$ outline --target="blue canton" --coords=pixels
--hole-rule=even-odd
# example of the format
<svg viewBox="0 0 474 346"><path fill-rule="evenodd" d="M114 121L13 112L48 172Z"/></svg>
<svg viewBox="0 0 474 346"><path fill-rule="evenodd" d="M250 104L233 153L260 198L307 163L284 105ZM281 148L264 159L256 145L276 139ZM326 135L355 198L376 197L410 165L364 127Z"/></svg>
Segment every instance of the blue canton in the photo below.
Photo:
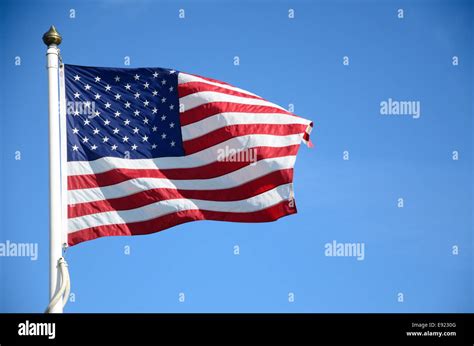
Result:
<svg viewBox="0 0 474 346"><path fill-rule="evenodd" d="M135 159L142 159L162 157L183 156L184 153L179 115L178 72L173 70L158 68L105 68L65 65L65 81L67 120L67 147L68 161L89 161L104 157L117 157Z"/></svg>

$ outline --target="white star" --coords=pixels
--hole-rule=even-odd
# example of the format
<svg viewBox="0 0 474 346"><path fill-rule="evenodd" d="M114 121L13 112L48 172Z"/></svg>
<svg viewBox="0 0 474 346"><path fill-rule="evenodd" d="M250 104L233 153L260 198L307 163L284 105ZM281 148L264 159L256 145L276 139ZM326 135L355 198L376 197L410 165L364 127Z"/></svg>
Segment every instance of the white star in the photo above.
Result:
<svg viewBox="0 0 474 346"><path fill-rule="evenodd" d="M86 126L90 124L90 120L86 119L84 121L84 125Z"/></svg>
<svg viewBox="0 0 474 346"><path fill-rule="evenodd" d="M127 118L124 122L124 124L128 126L130 124L130 120L128 119Z"/></svg>
<svg viewBox="0 0 474 346"><path fill-rule="evenodd" d="M101 98L101 95L97 93L95 96L95 98L96 100Z"/></svg>
<svg viewBox="0 0 474 346"><path fill-rule="evenodd" d="M116 82L119 82L120 81L120 77L119 76L115 76L115 78L114 78Z"/></svg>
<svg viewBox="0 0 474 346"><path fill-rule="evenodd" d="M101 78L97 76L96 78L95 76L95 81L98 82L100 82Z"/></svg>
<svg viewBox="0 0 474 346"><path fill-rule="evenodd" d="M85 137L82 139L83 143L87 143L89 140L89 138L87 137Z"/></svg>
<svg viewBox="0 0 474 346"><path fill-rule="evenodd" d="M149 120L149 119L145 117L143 120L144 124L148 124Z"/></svg>
<svg viewBox="0 0 474 346"><path fill-rule="evenodd" d="M79 131L77 128L73 128L73 134L78 134L79 132Z"/></svg>
<svg viewBox="0 0 474 346"><path fill-rule="evenodd" d="M80 76L76 74L76 76L74 76L74 80L76 81L80 80Z"/></svg>
<svg viewBox="0 0 474 346"><path fill-rule="evenodd" d="M175 146L175 142L173 141L170 143L171 147L174 147Z"/></svg>
<svg viewBox="0 0 474 346"><path fill-rule="evenodd" d="M173 74L177 71L173 70L170 70L169 73L171 74Z"/></svg>
<svg viewBox="0 0 474 346"><path fill-rule="evenodd" d="M105 91L110 91L111 90L111 86L107 84L105 88L107 90Z"/></svg>
<svg viewBox="0 0 474 346"><path fill-rule="evenodd" d="M133 130L133 133L136 134L140 131L139 130L136 126Z"/></svg>
<svg viewBox="0 0 474 346"><path fill-rule="evenodd" d="M164 115L163 116L162 114L161 119L163 122L166 118L166 116Z"/></svg>
<svg viewBox="0 0 474 346"><path fill-rule="evenodd" d="M119 130L118 128L115 128L113 131L114 134L118 134Z"/></svg>
<svg viewBox="0 0 474 346"><path fill-rule="evenodd" d="M137 73L134 77L135 80L139 80L140 77Z"/></svg>
<svg viewBox="0 0 474 346"><path fill-rule="evenodd" d="M164 133L161 135L162 139L164 139L168 136Z"/></svg>
<svg viewBox="0 0 474 346"><path fill-rule="evenodd" d="M106 119L104 122L104 125L109 125L110 124L110 120Z"/></svg>
<svg viewBox="0 0 474 346"><path fill-rule="evenodd" d="M153 114L156 114L157 113L157 109L155 106L152 111Z"/></svg>
<svg viewBox="0 0 474 346"><path fill-rule="evenodd" d="M161 81L162 85L165 85L166 84L166 80L164 79Z"/></svg>
<svg viewBox="0 0 474 346"><path fill-rule="evenodd" d="M93 134L95 135L99 134L100 130L96 128L93 130Z"/></svg>
<svg viewBox="0 0 474 346"><path fill-rule="evenodd" d="M86 83L85 88L86 90L90 90L91 88L91 86L87 84Z"/></svg>
<svg viewBox="0 0 474 346"><path fill-rule="evenodd" d="M91 104L91 102L90 101L86 101L85 103L84 101L84 105L86 108L90 108Z"/></svg>
<svg viewBox="0 0 474 346"><path fill-rule="evenodd" d="M170 128L174 128L174 125L176 125L172 122L169 124Z"/></svg>
<svg viewBox="0 0 474 346"><path fill-rule="evenodd" d="M78 151L78 147L79 146L75 145L72 147L73 151Z"/></svg>
<svg viewBox="0 0 474 346"><path fill-rule="evenodd" d="M127 83L125 86L126 89L129 90L130 90L131 86Z"/></svg>
<svg viewBox="0 0 474 346"><path fill-rule="evenodd" d="M91 146L91 150L96 150L97 148L97 147L95 144Z"/></svg>
<svg viewBox="0 0 474 346"><path fill-rule="evenodd" d="M161 99L162 103L166 102L166 98L164 97Z"/></svg>
<svg viewBox="0 0 474 346"><path fill-rule="evenodd" d="M174 105L171 104L169 107L171 111L172 110L174 109Z"/></svg>
<svg viewBox="0 0 474 346"><path fill-rule="evenodd" d="M154 149L158 146L156 144L152 144L151 148L152 146L152 149Z"/></svg>
<svg viewBox="0 0 474 346"><path fill-rule="evenodd" d="M79 98L80 97L80 93L78 92L77 91L74 95L75 98Z"/></svg>
<svg viewBox="0 0 474 346"><path fill-rule="evenodd" d="M111 104L108 102L105 104L105 108L110 108Z"/></svg>
<svg viewBox="0 0 474 346"><path fill-rule="evenodd" d="M94 113L94 117L96 117L100 115L100 113L97 109Z"/></svg>
<svg viewBox="0 0 474 346"><path fill-rule="evenodd" d="M123 137L123 142L128 142L128 139L130 139L126 136Z"/></svg>
<svg viewBox="0 0 474 346"><path fill-rule="evenodd" d="M116 111L115 113L115 117L119 117L121 113L122 112Z"/></svg>
<svg viewBox="0 0 474 346"><path fill-rule="evenodd" d="M106 135L102 140L105 144L106 141L107 143L109 139Z"/></svg>
<svg viewBox="0 0 474 346"><path fill-rule="evenodd" d="M121 98L121 95L117 93L115 96L115 99L118 100Z"/></svg>
<svg viewBox="0 0 474 346"><path fill-rule="evenodd" d="M134 94L135 98L139 98L140 97L140 93L138 92L137 92Z"/></svg>
<svg viewBox="0 0 474 346"><path fill-rule="evenodd" d="M157 131L157 126L153 126L152 131L155 132Z"/></svg>
<svg viewBox="0 0 474 346"><path fill-rule="evenodd" d="M139 147L135 144L134 144L131 146L132 150L135 150Z"/></svg>
<svg viewBox="0 0 474 346"><path fill-rule="evenodd" d="M114 150L116 150L117 149L117 145L113 144L115 145L112 145L111 149Z"/></svg>
<svg viewBox="0 0 474 346"><path fill-rule="evenodd" d="M140 112L139 110L135 110L134 113L135 116L137 116L141 113Z"/></svg>
<svg viewBox="0 0 474 346"><path fill-rule="evenodd" d="M146 135L142 137L143 142L147 142L148 140L148 135L147 137Z"/></svg>
<svg viewBox="0 0 474 346"><path fill-rule="evenodd" d="M125 108L129 108L130 106L130 102L127 101L125 104Z"/></svg>
<svg viewBox="0 0 474 346"><path fill-rule="evenodd" d="M147 82L143 85L146 90L149 86L149 83Z"/></svg>
<svg viewBox="0 0 474 346"><path fill-rule="evenodd" d="M79 111L77 110L75 110L73 114L74 116L78 116L79 115Z"/></svg>
<svg viewBox="0 0 474 346"><path fill-rule="evenodd" d="M158 77L159 73L155 71L153 74L154 79L155 78Z"/></svg>
<svg viewBox="0 0 474 346"><path fill-rule="evenodd" d="M148 106L149 102L150 101L145 100L144 102L144 106Z"/></svg>
<svg viewBox="0 0 474 346"><path fill-rule="evenodd" d="M172 85L169 89L170 93L171 92L175 89L174 88Z"/></svg>
<svg viewBox="0 0 474 346"><path fill-rule="evenodd" d="M159 93L155 90L152 92L153 96L157 96L158 94Z"/></svg>

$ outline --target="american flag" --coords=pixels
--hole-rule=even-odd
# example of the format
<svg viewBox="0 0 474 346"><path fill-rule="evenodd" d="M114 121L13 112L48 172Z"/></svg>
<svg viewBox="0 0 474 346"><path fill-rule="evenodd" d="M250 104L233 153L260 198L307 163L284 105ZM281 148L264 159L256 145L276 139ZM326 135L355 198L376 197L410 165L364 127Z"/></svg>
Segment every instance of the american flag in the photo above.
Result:
<svg viewBox="0 0 474 346"><path fill-rule="evenodd" d="M283 108L247 91L213 79L162 68L105 68L64 65L64 74L67 139L67 186L68 242L70 246L104 236L150 234L186 222L198 220L212 220L242 222L268 222L296 212L293 194L293 168L297 152L302 141L308 144L312 122L294 115Z"/></svg>

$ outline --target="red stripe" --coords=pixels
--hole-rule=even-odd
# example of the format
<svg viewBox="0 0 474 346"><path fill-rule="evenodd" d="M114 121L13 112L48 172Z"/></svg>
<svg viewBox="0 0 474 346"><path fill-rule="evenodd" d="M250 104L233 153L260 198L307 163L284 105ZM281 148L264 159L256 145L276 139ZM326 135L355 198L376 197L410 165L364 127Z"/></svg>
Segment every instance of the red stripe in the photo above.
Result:
<svg viewBox="0 0 474 346"><path fill-rule="evenodd" d="M191 221L204 220L229 221L232 222L267 222L274 221L284 216L297 213L293 200L292 207L288 201L283 201L274 206L259 211L246 213L226 212L221 212L202 210L190 210L182 211L166 215L150 220L125 224L119 224L98 226L78 231L68 235L68 244L72 246L82 242L105 236L138 235L148 234L158 232L171 227Z"/></svg>
<svg viewBox="0 0 474 346"><path fill-rule="evenodd" d="M199 121L211 116L221 113L230 112L253 113L271 113L291 115L294 116L294 114L276 107L257 105L252 105L239 103L227 102L210 102L185 111L180 114L180 124L183 126Z"/></svg>
<svg viewBox="0 0 474 346"><path fill-rule="evenodd" d="M217 161L203 166L190 168L168 169L114 169L102 173L68 176L68 189L71 190L101 187L117 184L130 179L150 177L151 178L162 178L183 180L202 179L208 179L213 178L227 174L246 166L249 165L249 162L235 162ZM268 158L282 157L296 155L300 145L292 145L284 147L255 147L257 155L257 161Z"/></svg>
<svg viewBox="0 0 474 346"><path fill-rule="evenodd" d="M231 84L214 79L208 78L209 77L204 77L199 75L187 73L182 73L185 74L200 78L204 80L225 85L232 86Z"/></svg>
<svg viewBox="0 0 474 346"><path fill-rule="evenodd" d="M202 82L186 82L188 83L179 84L178 91L179 97L183 97L199 92L217 92L230 95L249 98L262 100L262 98L258 96L248 94L248 93L241 92L226 88L213 85Z"/></svg>
<svg viewBox="0 0 474 346"><path fill-rule="evenodd" d="M188 199L194 199L214 201L234 201L243 200L265 192L281 185L292 182L293 172L292 168L284 170L276 171L236 187L216 190L186 190L166 188L159 188L142 191L131 195L118 198L89 202L72 205L68 205L68 218L73 218L91 214L117 210L128 210L137 208L164 200L179 199L183 198Z"/></svg>
<svg viewBox="0 0 474 346"><path fill-rule="evenodd" d="M184 152L188 155L192 154L225 141L232 138L252 134L265 134L278 136L282 136L305 133L304 132L307 126L300 124L241 124L237 125L232 125L220 128L199 137L183 142Z"/></svg>

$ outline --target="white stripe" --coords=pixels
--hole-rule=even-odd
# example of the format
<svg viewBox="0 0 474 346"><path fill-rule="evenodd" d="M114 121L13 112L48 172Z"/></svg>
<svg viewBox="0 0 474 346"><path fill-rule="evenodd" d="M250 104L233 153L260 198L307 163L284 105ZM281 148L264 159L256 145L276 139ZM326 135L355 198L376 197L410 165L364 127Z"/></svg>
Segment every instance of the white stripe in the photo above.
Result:
<svg viewBox="0 0 474 346"><path fill-rule="evenodd" d="M245 166L233 172L218 177L207 179L181 180L172 180L164 178L152 178L148 177L131 179L112 185L94 188L72 190L68 191L68 200L70 204L75 204L116 198L128 196L133 194L151 189L164 188L190 190L213 190L230 188L238 186L278 170L293 168L295 162L296 156L287 156L285 157L271 158L258 161L252 165Z"/></svg>
<svg viewBox="0 0 474 346"><path fill-rule="evenodd" d="M280 109L286 111L285 109L273 103L260 99L255 99L226 94L212 91L205 91L201 92L198 92L179 98L180 106L180 111L184 112L205 104L215 102L229 102L248 105L255 105L272 107Z"/></svg>
<svg viewBox="0 0 474 346"><path fill-rule="evenodd" d="M178 84L182 84L190 82L200 82L211 85L243 93L253 96L255 96L259 97L259 96L248 91L243 89L226 84L221 83L217 82L213 82L199 77L180 72L178 76Z"/></svg>
<svg viewBox="0 0 474 346"><path fill-rule="evenodd" d="M300 145L303 136L299 134L285 136L263 135L260 134L235 137L193 154L180 157L166 157L151 159L128 159L113 157L105 157L92 161L72 161L68 162L68 175L94 174L105 172L116 168L145 169L154 169L191 168L197 167L216 162L220 151L224 148L239 150L262 146L275 147L283 147L293 145Z"/></svg>
<svg viewBox="0 0 474 346"><path fill-rule="evenodd" d="M311 121L299 117L286 114L276 113L250 113L228 112L226 113L220 113L202 120L182 127L182 139L184 141L199 137L213 131L226 126L245 124L299 124L308 125Z"/></svg>
<svg viewBox="0 0 474 346"><path fill-rule="evenodd" d="M273 189L248 199L237 201L209 201L194 199L178 199L161 201L135 209L123 211L112 211L88 215L75 218L69 219L68 224L68 233L72 233L79 230L97 226L138 222L153 219L161 216L179 211L196 209L223 212L252 212L268 208L290 198L291 184L289 184L281 185Z"/></svg>

